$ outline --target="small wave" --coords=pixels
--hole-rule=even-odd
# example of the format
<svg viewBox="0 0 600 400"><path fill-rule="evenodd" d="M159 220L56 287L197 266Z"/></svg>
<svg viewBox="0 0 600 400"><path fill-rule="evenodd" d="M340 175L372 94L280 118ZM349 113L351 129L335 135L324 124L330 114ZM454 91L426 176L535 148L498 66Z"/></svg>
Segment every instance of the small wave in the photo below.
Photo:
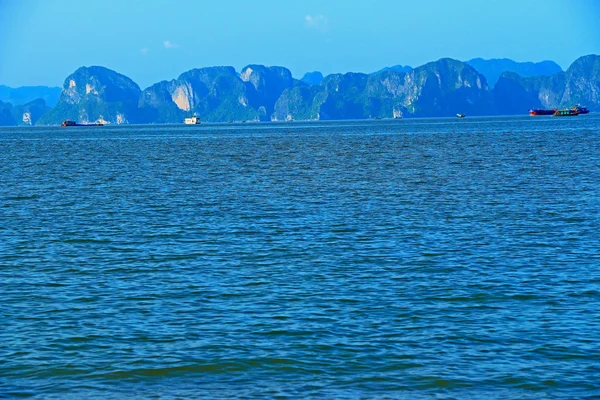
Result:
<svg viewBox="0 0 600 400"><path fill-rule="evenodd" d="M42 196L38 195L31 195L29 196L20 196L6 197L5 200L10 201L23 201L39 199Z"/></svg>

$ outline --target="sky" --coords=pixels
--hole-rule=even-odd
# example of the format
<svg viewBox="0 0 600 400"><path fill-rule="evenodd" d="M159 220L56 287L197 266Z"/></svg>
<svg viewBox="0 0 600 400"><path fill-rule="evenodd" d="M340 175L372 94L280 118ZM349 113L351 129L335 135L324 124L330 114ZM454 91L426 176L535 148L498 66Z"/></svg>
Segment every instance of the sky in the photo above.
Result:
<svg viewBox="0 0 600 400"><path fill-rule="evenodd" d="M387 66L402 64L415 67L444 57L466 60L473 58L509 58L519 61L554 60L565 69L579 56L600 53L600 0L412 0L373 0L369 1L331 0L84 0L0 0L0 84L11 86L40 85L61 86L67 76L81 66L101 65L127 75L143 88L162 80L172 80L189 69L218 65L231 65L239 71L248 64L280 65L289 68L297 79L305 73L317 70L324 73L373 72Z"/></svg>

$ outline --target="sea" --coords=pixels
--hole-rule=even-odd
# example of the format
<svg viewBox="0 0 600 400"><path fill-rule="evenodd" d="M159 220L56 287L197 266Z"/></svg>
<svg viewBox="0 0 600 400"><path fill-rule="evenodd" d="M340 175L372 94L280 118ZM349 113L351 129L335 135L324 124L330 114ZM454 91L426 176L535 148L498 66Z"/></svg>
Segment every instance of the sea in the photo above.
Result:
<svg viewBox="0 0 600 400"><path fill-rule="evenodd" d="M365 121L79 127L20 127L0 129L0 398L69 399L536 399L600 399L600 114L569 118L516 117L379 120Z"/></svg>

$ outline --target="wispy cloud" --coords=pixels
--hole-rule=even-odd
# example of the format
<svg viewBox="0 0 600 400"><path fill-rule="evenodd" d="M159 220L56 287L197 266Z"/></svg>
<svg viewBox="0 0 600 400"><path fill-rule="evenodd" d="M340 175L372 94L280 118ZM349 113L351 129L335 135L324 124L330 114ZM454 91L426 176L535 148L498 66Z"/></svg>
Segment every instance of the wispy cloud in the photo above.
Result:
<svg viewBox="0 0 600 400"><path fill-rule="evenodd" d="M163 44L166 49L171 49L178 48L181 47L177 44L170 42L172 41L166 40L163 43Z"/></svg>
<svg viewBox="0 0 600 400"><path fill-rule="evenodd" d="M142 48L140 51L141 54L143 55L147 55L149 51L149 49L147 48Z"/></svg>
<svg viewBox="0 0 600 400"><path fill-rule="evenodd" d="M329 27L329 23L328 19L324 15L320 14L313 15L307 14L304 19L304 25L306 29L319 31L320 32L326 32Z"/></svg>

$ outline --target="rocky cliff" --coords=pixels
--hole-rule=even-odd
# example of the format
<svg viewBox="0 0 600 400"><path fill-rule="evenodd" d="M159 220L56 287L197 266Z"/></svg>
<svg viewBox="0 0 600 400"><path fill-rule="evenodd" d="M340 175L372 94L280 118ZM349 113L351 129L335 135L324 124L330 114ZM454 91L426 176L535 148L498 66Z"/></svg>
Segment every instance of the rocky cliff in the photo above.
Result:
<svg viewBox="0 0 600 400"><path fill-rule="evenodd" d="M279 67L267 67L260 65L250 65L242 69L240 79L244 82L251 84L254 89L249 92L250 96L249 101L251 106L257 109L264 108L264 119L268 120L271 116L276 102L284 91L295 86L304 86L305 84L292 78L292 74L287 68Z"/></svg>
<svg viewBox="0 0 600 400"><path fill-rule="evenodd" d="M139 104L141 109L144 113L145 122L162 123L179 123L187 116L196 114L206 121L223 121L239 119L250 120L258 118L258 111L249 106L249 85L245 84L237 75L235 69L231 67L208 67L210 68L193 69L182 74L175 80L156 84L144 90L141 96Z"/></svg>
<svg viewBox="0 0 600 400"><path fill-rule="evenodd" d="M69 119L84 123L98 122L108 124L118 124L138 122L138 104L141 92L139 86L128 77L103 67L94 66L92 67L82 67L66 78L58 104L40 119L39 124L59 124L65 119Z"/></svg>
<svg viewBox="0 0 600 400"><path fill-rule="evenodd" d="M456 60L445 58L414 69L406 74L403 104L405 105L409 113L415 116L425 117L438 116L452 116L458 113L466 113L470 115L488 115L493 113L493 100L484 76L480 74L473 68L467 64Z"/></svg>
<svg viewBox="0 0 600 400"><path fill-rule="evenodd" d="M594 55L589 55L580 58L573 63L566 72L560 72L551 76L530 77L528 78L522 77L515 73L502 73L494 90L494 96L497 112L501 114L512 114L523 113L526 108L553 108L570 107L577 104L586 105L591 111L600 111L600 56Z"/></svg>
<svg viewBox="0 0 600 400"><path fill-rule="evenodd" d="M274 108L275 103L285 89L302 85L292 78L290 71L281 67L268 67L257 65L251 65L244 68L239 76L233 67L215 67L195 69L182 74L178 79L168 82L160 82L143 91L139 104L145 122L181 122L186 115L196 114L206 121L255 120L269 120Z"/></svg>
<svg viewBox="0 0 600 400"><path fill-rule="evenodd" d="M586 105L596 111L600 111L600 56L596 55L590 55L579 58L568 69L565 74L565 83L563 95L561 103L564 105L581 104Z"/></svg>
<svg viewBox="0 0 600 400"><path fill-rule="evenodd" d="M181 74L177 79L156 83L143 91L130 79L116 72L100 67L81 68L66 79L59 103L39 119L38 124L58 124L67 118L83 122L126 123L181 123L186 116L196 114L204 121L220 122L246 120L268 121L353 119L407 117L449 117L461 112L469 115L526 114L530 107L553 108L581 104L600 112L600 56L592 55L577 59L567 71L548 76L524 77L514 72L503 72L493 90L489 88L486 77L469 64L446 58L412 69L385 69L375 74L350 73L329 75L317 84L311 85L294 79L287 68L249 65L238 74L233 67L214 67L194 69ZM45 107L37 102L25 110L3 104L3 123L34 123Z"/></svg>
<svg viewBox="0 0 600 400"><path fill-rule="evenodd" d="M274 120L305 119L342 119L387 118L406 116L424 117L443 116L451 116L462 111L471 115L485 115L493 113L493 100L484 77L467 64L451 59L442 59L404 73L391 70L387 70L374 75L352 73L329 75L318 87L307 89L298 88L285 90L275 107Z"/></svg>
<svg viewBox="0 0 600 400"><path fill-rule="evenodd" d="M47 106L45 100L41 98L29 102L23 105L14 106L12 109L12 114L16 124L18 125L31 126L36 124L39 119L49 111L50 111L50 107Z"/></svg>

